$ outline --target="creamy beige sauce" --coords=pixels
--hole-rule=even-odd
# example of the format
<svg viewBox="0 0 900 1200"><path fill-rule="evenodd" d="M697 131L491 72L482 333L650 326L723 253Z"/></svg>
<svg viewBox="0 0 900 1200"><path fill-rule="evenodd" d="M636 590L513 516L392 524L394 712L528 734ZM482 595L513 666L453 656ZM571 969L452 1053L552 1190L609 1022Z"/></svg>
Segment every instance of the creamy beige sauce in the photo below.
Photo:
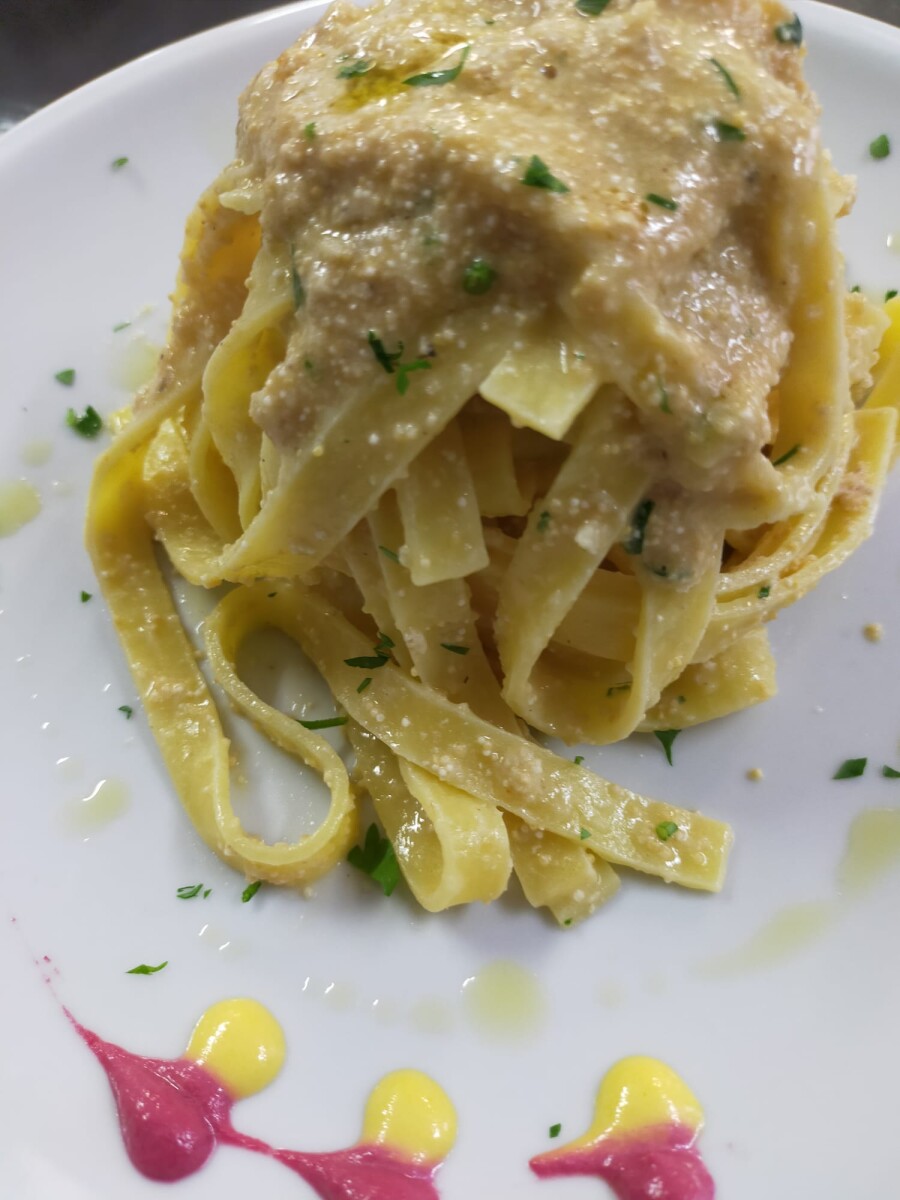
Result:
<svg viewBox="0 0 900 1200"><path fill-rule="evenodd" d="M728 490L752 478L760 450L771 438L767 398L786 360L797 278L771 246L774 215L789 210L792 188L822 171L814 103L800 75L802 52L777 42L772 30L790 15L778 4L741 0L613 0L599 17L584 17L570 0L481 4L471 0L382 0L364 12L338 2L312 31L263 70L241 99L237 169L228 177L245 208L260 207L265 240L291 246L305 295L285 361L254 400L253 416L282 448L298 445L338 392L370 389L380 370L365 336L374 329L390 351L403 341L405 359L434 354L455 339L458 313L480 304L487 324L512 309L526 321L549 308L564 312L603 375L623 388L663 446L669 476L690 490ZM468 296L461 284L466 265L484 257L497 274L484 296ZM405 86L410 75L457 66L470 46L459 77L443 86ZM439 382L437 369L411 377L410 402L421 410ZM522 185L534 154L568 192ZM673 201L676 212L646 199L651 194ZM737 97L711 58L724 67L740 92Z"/></svg>

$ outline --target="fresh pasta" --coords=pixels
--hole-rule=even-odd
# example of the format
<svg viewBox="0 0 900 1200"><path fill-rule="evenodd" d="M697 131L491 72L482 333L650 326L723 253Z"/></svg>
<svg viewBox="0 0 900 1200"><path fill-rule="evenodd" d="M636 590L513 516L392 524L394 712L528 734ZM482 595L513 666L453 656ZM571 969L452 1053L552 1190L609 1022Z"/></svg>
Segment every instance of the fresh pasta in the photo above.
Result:
<svg viewBox="0 0 900 1200"><path fill-rule="evenodd" d="M249 878L303 887L335 867L359 838L360 805L368 795L412 893L429 912L500 896L515 873L528 902L571 926L616 894L620 866L693 888L720 889L732 835L726 824L611 783L544 746L541 735L602 745L641 732L677 730L735 712L773 695L776 675L765 624L843 560L868 533L896 444L900 311L847 293L835 222L852 198L819 142L815 103L801 75L800 24L770 0L615 0L605 5L504 0L379 0L364 11L340 2L250 85L242 98L236 155L189 216L166 350L95 469L87 542L155 736L185 810L207 845ZM274 845L245 831L231 804L229 747L212 689L277 745L323 777L331 802L313 834ZM294 641L327 681L354 756L351 770L320 730L270 705L240 677L240 648L268 628ZM205 666L199 664L159 566L156 544L185 581L224 592L205 626Z"/></svg>

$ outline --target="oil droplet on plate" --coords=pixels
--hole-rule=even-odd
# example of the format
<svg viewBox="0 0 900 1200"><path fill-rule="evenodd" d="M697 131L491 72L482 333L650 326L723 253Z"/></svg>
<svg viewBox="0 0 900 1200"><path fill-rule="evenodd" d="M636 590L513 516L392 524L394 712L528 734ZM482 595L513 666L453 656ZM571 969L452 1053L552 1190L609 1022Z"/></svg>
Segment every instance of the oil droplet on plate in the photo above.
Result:
<svg viewBox="0 0 900 1200"><path fill-rule="evenodd" d="M886 240L887 248L897 253L900 253L900 231L889 234Z"/></svg>
<svg viewBox="0 0 900 1200"><path fill-rule="evenodd" d="M23 464L30 467L36 467L44 465L48 462L52 454L53 448L52 442L48 440L35 440L25 444L20 453L20 459Z"/></svg>
<svg viewBox="0 0 900 1200"><path fill-rule="evenodd" d="M65 813L65 824L70 831L85 834L99 830L123 814L129 806L128 791L124 783L115 779L101 779L90 794L68 804Z"/></svg>
<svg viewBox="0 0 900 1200"><path fill-rule="evenodd" d="M523 1037L536 1031L543 1021L546 1005L539 981L534 975L514 962L499 959L462 983L464 1009L471 1023L482 1032L506 1040Z"/></svg>
<svg viewBox="0 0 900 1200"><path fill-rule="evenodd" d="M128 392L135 392L150 380L153 376L160 353L160 347L143 338L139 337L130 341L117 357L113 373L115 383Z"/></svg>
<svg viewBox="0 0 900 1200"><path fill-rule="evenodd" d="M37 490L30 484L23 480L0 482L0 537L10 536L36 517L41 512L41 499Z"/></svg>
<svg viewBox="0 0 900 1200"><path fill-rule="evenodd" d="M414 1004L410 1011L410 1021L413 1027L421 1032L429 1034L444 1034L449 1032L453 1029L454 1023L453 1013L448 1004L436 997L425 997Z"/></svg>
<svg viewBox="0 0 900 1200"><path fill-rule="evenodd" d="M835 903L824 901L809 901L790 906L777 913L743 945L728 953L708 960L699 966L699 973L705 977L722 977L781 964L824 935L837 916L838 908Z"/></svg>
<svg viewBox="0 0 900 1200"><path fill-rule="evenodd" d="M858 896L870 890L892 869L900 867L900 808L870 810L859 814L852 823L848 834L846 850L839 868L838 878L841 891L848 896Z"/></svg>
<svg viewBox="0 0 900 1200"><path fill-rule="evenodd" d="M356 1006L358 999L357 989L352 983L342 982L330 982L323 991L323 1000L329 1007L338 1012L347 1012Z"/></svg>

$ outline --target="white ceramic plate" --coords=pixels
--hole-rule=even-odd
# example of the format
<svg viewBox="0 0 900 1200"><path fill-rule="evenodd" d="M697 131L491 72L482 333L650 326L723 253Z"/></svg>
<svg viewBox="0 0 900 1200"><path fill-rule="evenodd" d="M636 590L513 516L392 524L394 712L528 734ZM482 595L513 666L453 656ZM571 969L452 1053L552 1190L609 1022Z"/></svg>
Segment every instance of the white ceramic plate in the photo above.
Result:
<svg viewBox="0 0 900 1200"><path fill-rule="evenodd" d="M448 1089L460 1113L460 1139L439 1180L445 1200L596 1197L604 1186L588 1179L538 1183L527 1170L528 1156L549 1147L548 1126L561 1121L564 1139L586 1129L596 1083L615 1059L632 1052L663 1057L687 1079L708 1110L701 1146L724 1200L800 1197L867 1200L896 1192L900 873L889 873L854 903L839 895L838 872L852 820L865 809L900 807L900 782L880 777L882 763L898 765L900 478L891 479L877 532L852 561L776 624L781 695L761 708L681 736L670 768L653 738L589 753L589 763L612 778L731 820L738 840L724 895L700 897L630 878L607 912L565 934L514 900L431 918L398 894L388 901L347 866L308 900L266 888L242 905L242 885L199 844L171 793L100 597L82 604L79 592L96 590L80 534L94 447L63 426L67 405L109 412L124 403L139 359L162 334L184 219L196 195L229 156L239 89L322 11L319 4L270 12L153 54L52 106L0 140L0 262L2 269L0 480L29 479L44 500L40 517L0 545L0 687L3 739L0 926L0 1193L11 1200L144 1197L160 1193L127 1163L105 1077L67 1024L33 960L48 956L55 992L87 1026L139 1053L179 1055L195 1017L214 999L250 993L274 1010L286 1029L290 1057L277 1083L236 1110L238 1127L294 1149L332 1149L355 1141L366 1091L383 1072L407 1064L429 1071ZM841 169L859 175L859 203L843 229L851 279L877 295L900 284L900 187L900 32L830 8L803 4L811 78L823 101L826 138ZM277 1164L227 1148L177 1190L183 1198L297 1197L305 1186ZM521 964L540 1013L492 1034L474 1019L462 984L501 959ZM78 804L102 778L122 781L128 804L119 818L86 830ZM835 766L858 755L870 758L863 779L832 782ZM894 157L875 163L866 148L882 131L894 138ZM175 889L201 880L214 890L208 900L178 901ZM126 976L129 966L169 960L155 977ZM702 966L735 951L735 964L710 978ZM861 634L867 622L884 623L884 641L871 645ZM801 909L820 936L800 938L794 905ZM71 390L53 380L67 366L78 370ZM794 930L797 945L771 931L772 919ZM49 460L35 466L36 443L48 443ZM766 780L751 784L744 772L758 765ZM762 931L757 965L746 945Z"/></svg>

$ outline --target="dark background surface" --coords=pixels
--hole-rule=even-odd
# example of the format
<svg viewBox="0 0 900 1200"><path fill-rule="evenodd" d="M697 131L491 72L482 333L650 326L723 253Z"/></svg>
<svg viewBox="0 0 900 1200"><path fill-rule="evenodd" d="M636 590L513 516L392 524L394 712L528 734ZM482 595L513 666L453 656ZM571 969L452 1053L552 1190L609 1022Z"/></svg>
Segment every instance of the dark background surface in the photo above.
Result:
<svg viewBox="0 0 900 1200"><path fill-rule="evenodd" d="M266 0L0 0L0 130L8 128L35 110L93 78L140 55L197 32L273 6ZM900 26L900 0L842 0L839 5Z"/></svg>

